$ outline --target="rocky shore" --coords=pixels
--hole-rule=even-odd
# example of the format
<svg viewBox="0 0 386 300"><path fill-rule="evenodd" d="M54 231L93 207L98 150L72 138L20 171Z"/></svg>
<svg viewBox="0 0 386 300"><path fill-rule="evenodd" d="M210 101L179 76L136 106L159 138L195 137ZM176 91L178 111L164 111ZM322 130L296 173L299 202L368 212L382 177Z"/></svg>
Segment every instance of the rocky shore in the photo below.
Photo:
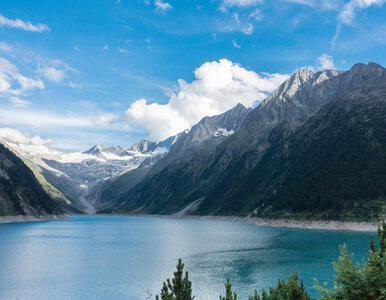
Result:
<svg viewBox="0 0 386 300"><path fill-rule="evenodd" d="M206 216L184 215L143 215L145 216L179 218L201 219L208 220L218 220L231 221L244 222L258 226L278 227L289 228L307 229L322 230L334 230L351 231L374 232L378 230L378 226L382 222L377 223L373 222L352 222L344 221L322 220L306 220L284 219L268 219L249 217L227 216Z"/></svg>
<svg viewBox="0 0 386 300"><path fill-rule="evenodd" d="M63 215L46 215L38 216L22 215L18 215L16 216L0 216L0 224L8 223L29 222L51 221L62 220L67 220L71 219L67 216Z"/></svg>

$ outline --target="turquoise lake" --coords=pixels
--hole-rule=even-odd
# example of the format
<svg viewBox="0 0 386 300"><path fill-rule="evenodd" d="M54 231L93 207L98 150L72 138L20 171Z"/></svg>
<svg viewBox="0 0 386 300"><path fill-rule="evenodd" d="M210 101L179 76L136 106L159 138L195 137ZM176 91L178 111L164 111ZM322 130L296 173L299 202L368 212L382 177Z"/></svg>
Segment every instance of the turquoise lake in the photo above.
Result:
<svg viewBox="0 0 386 300"><path fill-rule="evenodd" d="M259 227L239 222L186 219L133 217L77 216L68 221L4 224L0 226L0 299L145 299L149 290L154 295L159 292L164 280L171 277L177 263L178 258L182 258L189 273L196 299L218 299L220 293L224 294L224 282L230 277L234 289L238 294L238 299L247 299L247 295L258 289L272 285L276 285L278 277L288 277L292 269L297 270L312 295L317 295L313 289L314 278L331 283L333 272L331 262L338 258L340 244L346 243L357 259L366 256L370 233L294 229Z"/></svg>

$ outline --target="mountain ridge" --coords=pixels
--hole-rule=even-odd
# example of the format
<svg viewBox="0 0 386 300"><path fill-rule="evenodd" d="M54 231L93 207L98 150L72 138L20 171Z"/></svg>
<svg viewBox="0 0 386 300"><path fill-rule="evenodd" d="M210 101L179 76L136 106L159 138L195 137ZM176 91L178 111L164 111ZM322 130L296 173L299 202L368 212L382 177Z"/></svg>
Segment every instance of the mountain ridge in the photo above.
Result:
<svg viewBox="0 0 386 300"><path fill-rule="evenodd" d="M221 201L214 198L221 199L222 195L213 191L221 191L218 181L226 189L232 189L232 183L239 175L248 174L250 170L256 167L267 152L277 142L273 138L276 133L278 139L284 140L293 134L323 107L343 97L347 97L348 101L354 101L359 98L370 98L379 95L385 95L385 69L379 65L374 63L354 65L349 71L338 71L332 70L321 72L313 72L305 70L301 70L294 74L255 109L248 114L239 130L217 145L209 155L203 155L199 153L185 164L180 166L171 164L165 168L169 171L157 177L150 171L154 178L147 178L128 192L126 196L121 199L121 204L114 212L173 213L200 199L197 211L200 214L209 214L215 211L199 209L207 205L206 196L213 195L210 199L221 205ZM250 207L250 212L240 209L238 213L244 215L252 212L256 208ZM225 214L231 213L225 209L219 211ZM222 181L227 175L231 179L227 181ZM342 102L350 110L348 102ZM182 180L183 184L177 182Z"/></svg>

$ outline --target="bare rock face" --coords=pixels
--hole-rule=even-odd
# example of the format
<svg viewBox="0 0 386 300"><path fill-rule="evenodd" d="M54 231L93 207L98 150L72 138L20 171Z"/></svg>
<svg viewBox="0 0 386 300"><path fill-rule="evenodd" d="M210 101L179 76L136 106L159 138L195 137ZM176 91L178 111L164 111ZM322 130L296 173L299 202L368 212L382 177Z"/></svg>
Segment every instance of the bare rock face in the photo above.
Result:
<svg viewBox="0 0 386 300"><path fill-rule="evenodd" d="M189 130L182 132L173 146L168 156L174 159L179 157L182 155L187 155L189 151L201 146L205 141L210 140L214 141L216 144L238 131L248 114L253 109L244 107L242 104L238 104L238 105L222 114L209 117L205 117L198 123Z"/></svg>
<svg viewBox="0 0 386 300"><path fill-rule="evenodd" d="M100 145L96 145L83 153L88 154L95 155L103 159L107 159L103 153L105 153L115 155L120 157L129 156L130 154L121 147L119 146L110 146Z"/></svg>
<svg viewBox="0 0 386 300"><path fill-rule="evenodd" d="M122 203L120 210L130 211L139 208L145 212L158 213L171 213L199 199L203 199L214 190L219 194L213 195L212 200L222 193L228 192L232 187L232 183L241 173L247 173L258 165L261 159L276 140L285 138L293 134L321 109L337 109L338 116L343 111L348 111L354 106L364 101L367 103L364 107L370 107L372 102L366 102L370 98L386 96L386 69L375 63L368 64L357 64L347 71L328 70L321 72L314 72L307 70L300 70L294 74L269 96L256 108L247 114L244 121L237 128L234 133L222 138L217 144L208 136L216 136L215 132L219 130L215 119L205 118L179 139L165 158L155 165L146 178L121 199ZM191 147L197 143L203 145L197 148ZM227 182L227 187L220 186L222 182ZM224 126L227 134L231 128ZM332 114L327 114L332 118L337 117ZM201 207L200 212L204 213L205 209Z"/></svg>
<svg viewBox="0 0 386 300"><path fill-rule="evenodd" d="M179 134L175 135L177 136L172 136L162 141L158 142L152 142L148 140L141 140L128 149L128 151L131 151L143 153L151 153L156 151L165 153L169 151L179 136Z"/></svg>

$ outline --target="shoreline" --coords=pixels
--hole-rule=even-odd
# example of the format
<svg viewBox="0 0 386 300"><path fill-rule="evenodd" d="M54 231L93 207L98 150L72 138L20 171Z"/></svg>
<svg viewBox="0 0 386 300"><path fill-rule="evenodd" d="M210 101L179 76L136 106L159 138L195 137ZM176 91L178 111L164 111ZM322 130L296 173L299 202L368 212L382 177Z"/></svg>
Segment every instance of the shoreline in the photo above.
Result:
<svg viewBox="0 0 386 300"><path fill-rule="evenodd" d="M135 217L167 218L182 219L213 220L223 221L242 222L257 226L275 227L284 228L316 230L354 231L357 232L376 232L381 221L377 223L373 222L359 222L347 221L325 220L306 220L284 219L267 219L252 217L228 216L218 216L206 215L202 216L194 215L186 215L174 214L170 215L150 214L75 214L73 215L46 215L37 217L35 216L25 216L21 215L15 216L0 216L0 224L34 222L54 221L63 220L70 220L72 216L112 216Z"/></svg>
<svg viewBox="0 0 386 300"><path fill-rule="evenodd" d="M380 220L378 223L372 222L336 221L337 220L312 220L314 221L306 220L284 219L267 219L252 217L228 216L216 216L206 215L202 216L192 215L173 215L145 214L97 214L96 216L125 216L142 217L165 218L173 218L178 219L182 218L187 219L215 220L224 221L242 222L257 226L275 227L284 228L315 230L327 230L344 231L367 232L376 232L378 228L378 225L382 225Z"/></svg>
<svg viewBox="0 0 386 300"><path fill-rule="evenodd" d="M0 224L16 223L33 222L55 221L62 220L70 220L69 216L63 215L44 215L40 216L22 215L17 215L15 216L0 216Z"/></svg>

